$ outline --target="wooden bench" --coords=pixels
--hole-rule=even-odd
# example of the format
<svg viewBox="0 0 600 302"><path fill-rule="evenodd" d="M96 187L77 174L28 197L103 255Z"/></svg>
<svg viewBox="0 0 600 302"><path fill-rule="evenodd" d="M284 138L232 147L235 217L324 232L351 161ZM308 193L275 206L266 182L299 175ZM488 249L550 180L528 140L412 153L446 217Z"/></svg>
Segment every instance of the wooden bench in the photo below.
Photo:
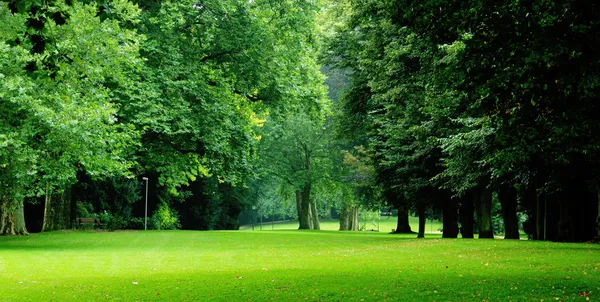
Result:
<svg viewBox="0 0 600 302"><path fill-rule="evenodd" d="M77 221L78 228L85 225L93 225L93 227L99 226L100 224L100 218L76 218L76 223Z"/></svg>

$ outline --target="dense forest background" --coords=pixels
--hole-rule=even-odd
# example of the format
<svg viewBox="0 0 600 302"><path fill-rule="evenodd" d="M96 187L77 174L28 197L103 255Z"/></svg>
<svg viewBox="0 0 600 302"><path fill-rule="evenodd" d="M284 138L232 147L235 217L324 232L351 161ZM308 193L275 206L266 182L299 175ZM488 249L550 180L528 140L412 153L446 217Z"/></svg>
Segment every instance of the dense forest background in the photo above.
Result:
<svg viewBox="0 0 600 302"><path fill-rule="evenodd" d="M123 0L13 0L0 3L0 234L13 235L75 228L77 217L99 217L106 229L144 229L146 189L150 229L236 229L252 215L273 219L298 219L299 229L320 229L319 218L332 217L340 219L340 230L359 230L359 214L384 211L398 213L397 233L411 232L407 217L412 213L420 218L418 237L423 237L426 218L443 219L443 237L490 238L499 233L508 239L519 239L523 230L532 240L587 241L598 237L600 229L599 137L598 98L600 94L600 11L592 1L488 1L290 0L127 1Z"/></svg>

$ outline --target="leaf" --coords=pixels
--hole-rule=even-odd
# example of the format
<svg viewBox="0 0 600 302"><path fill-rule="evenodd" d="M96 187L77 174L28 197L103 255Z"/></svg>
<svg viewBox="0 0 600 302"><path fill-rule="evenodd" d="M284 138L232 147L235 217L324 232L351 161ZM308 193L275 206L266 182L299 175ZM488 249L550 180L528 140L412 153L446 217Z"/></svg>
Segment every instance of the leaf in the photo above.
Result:
<svg viewBox="0 0 600 302"><path fill-rule="evenodd" d="M132 281L133 286L134 285L138 285L138 282L136 281Z"/></svg>

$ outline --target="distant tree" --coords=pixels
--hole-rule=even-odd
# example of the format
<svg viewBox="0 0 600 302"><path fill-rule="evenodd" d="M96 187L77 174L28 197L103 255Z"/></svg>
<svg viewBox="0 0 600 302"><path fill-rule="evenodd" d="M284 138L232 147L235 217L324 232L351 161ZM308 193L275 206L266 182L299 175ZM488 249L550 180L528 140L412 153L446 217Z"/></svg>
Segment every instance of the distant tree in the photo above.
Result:
<svg viewBox="0 0 600 302"><path fill-rule="evenodd" d="M329 178L330 161L328 157L328 146L327 133L320 122L311 120L307 114L298 113L282 122L270 121L265 125L265 134L262 138L260 156L262 160L261 166L270 174L276 177L288 185L295 195L297 212L299 220L299 229L320 229L317 200L312 193L313 189L325 178Z"/></svg>

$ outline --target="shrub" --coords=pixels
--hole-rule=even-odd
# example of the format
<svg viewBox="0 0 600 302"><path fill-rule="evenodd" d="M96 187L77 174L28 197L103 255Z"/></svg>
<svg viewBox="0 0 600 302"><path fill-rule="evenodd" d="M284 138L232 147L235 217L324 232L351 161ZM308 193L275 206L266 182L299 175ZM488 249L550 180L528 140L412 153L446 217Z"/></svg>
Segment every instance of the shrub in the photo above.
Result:
<svg viewBox="0 0 600 302"><path fill-rule="evenodd" d="M157 210L154 213L152 217L152 224L154 229L177 229L181 227L179 220L179 216L176 211L169 206L167 202L161 202L158 206Z"/></svg>
<svg viewBox="0 0 600 302"><path fill-rule="evenodd" d="M104 225L104 229L112 231L120 229L124 229L128 224L127 220L123 217L121 215L115 214L109 213L111 212L104 211L104 212L100 214L101 223L105 224Z"/></svg>

